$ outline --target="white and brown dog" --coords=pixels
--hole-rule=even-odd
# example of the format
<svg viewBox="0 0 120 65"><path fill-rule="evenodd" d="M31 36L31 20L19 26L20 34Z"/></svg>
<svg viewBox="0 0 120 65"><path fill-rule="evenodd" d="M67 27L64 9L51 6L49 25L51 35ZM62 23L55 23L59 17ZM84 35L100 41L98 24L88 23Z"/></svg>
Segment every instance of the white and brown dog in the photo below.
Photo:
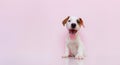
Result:
<svg viewBox="0 0 120 65"><path fill-rule="evenodd" d="M69 16L63 20L62 24L65 26L66 26L67 30L68 28L69 34L66 40L65 49L65 53L63 57L62 55L63 58L70 57L75 57L77 59L83 59L85 56L84 50L84 46L79 36L79 33L78 32L82 25L84 28L83 20L81 18L70 16Z"/></svg>

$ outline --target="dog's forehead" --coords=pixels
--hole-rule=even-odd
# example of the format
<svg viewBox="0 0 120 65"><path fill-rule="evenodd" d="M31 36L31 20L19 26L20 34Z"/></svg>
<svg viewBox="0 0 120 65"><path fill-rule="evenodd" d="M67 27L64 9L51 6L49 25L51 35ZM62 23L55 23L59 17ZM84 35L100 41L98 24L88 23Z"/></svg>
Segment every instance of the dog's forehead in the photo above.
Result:
<svg viewBox="0 0 120 65"><path fill-rule="evenodd" d="M74 16L70 16L69 20L74 20L72 21L79 19L79 18Z"/></svg>

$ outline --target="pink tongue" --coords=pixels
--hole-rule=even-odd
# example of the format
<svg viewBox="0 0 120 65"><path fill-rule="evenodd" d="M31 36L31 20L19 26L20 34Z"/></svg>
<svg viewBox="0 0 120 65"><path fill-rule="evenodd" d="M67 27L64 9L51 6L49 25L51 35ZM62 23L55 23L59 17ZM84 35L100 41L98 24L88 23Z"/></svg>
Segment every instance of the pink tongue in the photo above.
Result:
<svg viewBox="0 0 120 65"><path fill-rule="evenodd" d="M75 39L75 34L70 34L70 39L73 40Z"/></svg>

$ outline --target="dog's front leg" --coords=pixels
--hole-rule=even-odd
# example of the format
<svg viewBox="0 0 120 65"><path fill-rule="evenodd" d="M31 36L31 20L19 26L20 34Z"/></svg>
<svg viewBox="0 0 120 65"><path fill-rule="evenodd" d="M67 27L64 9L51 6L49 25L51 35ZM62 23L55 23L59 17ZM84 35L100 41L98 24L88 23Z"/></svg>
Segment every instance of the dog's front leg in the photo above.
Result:
<svg viewBox="0 0 120 65"><path fill-rule="evenodd" d="M68 47L69 41L68 37L66 40L65 47L65 51L63 56L61 57L64 58L65 58L69 56L69 48Z"/></svg>
<svg viewBox="0 0 120 65"><path fill-rule="evenodd" d="M85 55L84 54L84 47L82 42L79 42L78 47L77 53L75 57L77 59L84 59Z"/></svg>
<svg viewBox="0 0 120 65"><path fill-rule="evenodd" d="M63 58L67 58L69 55L69 50L66 44L65 46L65 52L63 56L61 57Z"/></svg>

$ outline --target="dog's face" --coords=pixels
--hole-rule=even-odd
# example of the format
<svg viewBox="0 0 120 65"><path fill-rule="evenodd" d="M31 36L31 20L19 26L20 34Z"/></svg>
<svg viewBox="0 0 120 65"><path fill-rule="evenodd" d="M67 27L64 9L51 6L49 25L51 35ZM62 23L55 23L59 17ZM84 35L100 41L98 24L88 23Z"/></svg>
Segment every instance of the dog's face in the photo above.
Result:
<svg viewBox="0 0 120 65"><path fill-rule="evenodd" d="M62 23L63 23L64 27L66 24L66 27L69 31L70 34L74 34L79 30L81 26L84 26L83 23L82 19L77 17L69 16L68 17L64 19Z"/></svg>

